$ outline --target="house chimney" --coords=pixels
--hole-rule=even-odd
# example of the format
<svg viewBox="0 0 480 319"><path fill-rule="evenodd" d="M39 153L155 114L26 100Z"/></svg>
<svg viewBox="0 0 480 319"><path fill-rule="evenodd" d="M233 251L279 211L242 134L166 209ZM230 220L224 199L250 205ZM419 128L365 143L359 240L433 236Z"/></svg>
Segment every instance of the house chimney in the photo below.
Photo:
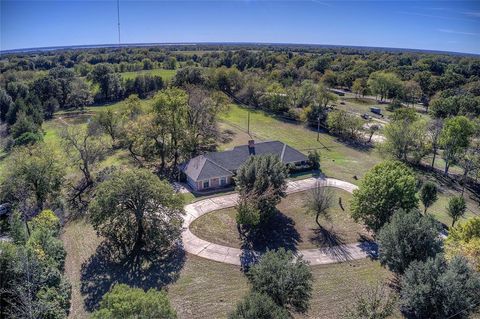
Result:
<svg viewBox="0 0 480 319"><path fill-rule="evenodd" d="M254 140L249 140L248 143L249 154L251 155L255 155L255 145Z"/></svg>

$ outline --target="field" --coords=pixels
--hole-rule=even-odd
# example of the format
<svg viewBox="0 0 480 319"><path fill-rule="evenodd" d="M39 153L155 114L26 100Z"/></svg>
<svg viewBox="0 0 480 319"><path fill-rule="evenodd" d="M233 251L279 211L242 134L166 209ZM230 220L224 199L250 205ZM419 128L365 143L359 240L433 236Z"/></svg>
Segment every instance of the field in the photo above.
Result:
<svg viewBox="0 0 480 319"><path fill-rule="evenodd" d="M251 138L258 140L280 140L306 153L310 150L317 149L321 155L321 170L326 176L344 180L356 184L370 168L384 159L376 148L368 148L357 145L349 145L326 133L320 133L318 142L316 132L300 124L284 120L262 111L250 110L250 136L247 132L247 122L249 110L235 105L231 105L228 113L221 116L221 128L229 132L232 140L224 146L228 148L240 144L245 144ZM434 216L446 225L450 225L451 221L446 212L445 208L450 197L459 194L459 190L435 178L429 173L417 170L416 172L419 177L434 180L440 187L439 199L429 210ZM468 208L466 218L480 215L480 205L467 195L466 199ZM438 155L435 168L442 169L443 162ZM452 167L452 172L459 172L459 167Z"/></svg>
<svg viewBox="0 0 480 319"><path fill-rule="evenodd" d="M321 169L327 176L345 180L356 184L366 171L376 164L380 162L381 158L377 150L361 146L353 147L341 142L334 137L325 133L321 133L317 142L317 132L316 132L296 123L279 119L274 116L261 111L250 110L250 128L251 136L257 140L279 140L306 153L310 150L318 150L321 155ZM235 131L241 131L240 137L236 141L243 141L246 137L248 110L235 105L231 105L230 110L227 114L222 115L220 119L223 123L223 127Z"/></svg>
<svg viewBox="0 0 480 319"><path fill-rule="evenodd" d="M156 69L151 69L153 70L145 70L139 71L125 72L121 73L121 76L125 79L132 79L139 75L161 76L164 81L167 82L171 80L175 74L176 74L177 70Z"/></svg>
<svg viewBox="0 0 480 319"><path fill-rule="evenodd" d="M256 140L280 140L304 152L315 149L321 152L321 169L327 176L345 180L357 184L368 169L383 160L376 148L349 145L324 132L320 133L318 142L316 132L302 125L280 119L261 111L250 111L250 136L247 132L247 110L233 104L228 112L220 116L220 127L227 139L218 147L224 150L240 144L246 144L252 137ZM223 318L248 291L248 280L238 267L211 261L187 254L179 265L175 279L161 285L146 276L142 282L146 287L166 288L180 318ZM89 261L96 258L101 240L86 219L81 218L67 223L63 229L62 237L67 251L66 273L72 284L72 302L70 318L88 318L91 307L114 282L124 282L125 278L105 267L94 268ZM359 289L389 279L392 275L377 262L366 259L352 262L311 267L315 280L310 313L296 318L340 318L346 306L350 305L353 296ZM233 246L239 245L234 224L234 211L230 209L205 215L192 225L193 231L203 238ZM60 130L68 125L84 125L97 111L107 109L118 110L123 102L111 104L87 108L83 114L64 112L56 114L55 119L45 122L42 127L45 132L45 142L61 150ZM289 201L280 204L279 208L285 215L293 220L299 236L298 249L323 246L317 242L311 241L314 216L304 214L300 203L304 194L289 195ZM349 194L337 191L336 198L340 195L346 212L340 210L336 201L332 220L321 220L322 225L342 235L341 240L346 243L358 240L358 233L362 233L362 227L352 222L347 215ZM449 197L459 192L445 186L441 188L439 199L429 210L437 219L448 225L452 222L444 210ZM100 163L100 167L123 164L130 165L132 161L124 150L117 150L112 152ZM479 205L468 199L468 218L480 214ZM84 278L88 265L93 272L86 282ZM148 109L150 100L143 100L141 105ZM190 195L188 201L199 200ZM0 154L0 158L7 156Z"/></svg>
<svg viewBox="0 0 480 319"><path fill-rule="evenodd" d="M328 216L320 218L321 229L315 222L315 215L308 212L305 206L310 192L303 192L291 194L284 198L278 206L278 213L273 218L266 231L269 235L268 241L260 240L254 244L261 250L268 248L273 249L281 246L296 249L307 249L325 247L356 242L370 237L363 226L354 222L350 216L349 202L352 195L342 190L331 188L333 196L333 205L328 211ZM203 239L219 244L237 248L241 247L242 241L238 233L235 217L236 213L235 208L228 208L206 214L194 221L190 227L193 233ZM342 207L338 204L341 197Z"/></svg>
<svg viewBox="0 0 480 319"><path fill-rule="evenodd" d="M179 318L225 318L227 313L233 309L235 305L248 291L248 283L246 277L237 266L219 263L190 255L186 255L178 277L175 281L164 287L168 292L174 306L178 312ZM306 316L298 316L298 318L339 318L346 306L350 305L352 296L360 289L389 279L392 275L377 262L366 259L344 263L312 267L314 279L314 291L311 304L311 309ZM64 228L62 236L68 253L66 261L66 273L72 284L72 306L69 318L81 319L90 317L84 306L85 300L90 300L90 294L81 294L82 265L86 265L90 257L94 255L101 239L97 237L91 225L82 219L68 223ZM122 278L115 277L115 272L104 274L100 266L98 276L93 282L105 289L104 285L116 282L121 282Z"/></svg>

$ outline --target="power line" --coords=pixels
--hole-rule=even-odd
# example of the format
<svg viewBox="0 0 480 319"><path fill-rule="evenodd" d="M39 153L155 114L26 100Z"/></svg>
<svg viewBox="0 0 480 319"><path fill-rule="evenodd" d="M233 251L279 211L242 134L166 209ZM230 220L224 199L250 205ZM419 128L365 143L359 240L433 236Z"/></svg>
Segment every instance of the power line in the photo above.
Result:
<svg viewBox="0 0 480 319"><path fill-rule="evenodd" d="M465 309L463 309L451 316L446 319L450 319L455 317L466 311L474 308L479 305L480 305L480 302L478 302L470 306Z"/></svg>

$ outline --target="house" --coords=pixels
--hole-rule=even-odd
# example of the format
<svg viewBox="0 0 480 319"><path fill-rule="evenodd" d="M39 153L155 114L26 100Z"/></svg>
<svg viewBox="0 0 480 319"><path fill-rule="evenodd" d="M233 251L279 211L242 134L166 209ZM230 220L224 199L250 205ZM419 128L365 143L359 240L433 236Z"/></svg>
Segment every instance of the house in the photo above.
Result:
<svg viewBox="0 0 480 319"><path fill-rule="evenodd" d="M304 154L282 142L278 141L274 141L255 143L252 139L248 145L236 146L231 150L220 152L212 152L192 158L180 167L186 178L188 185L195 191L227 187L233 185L233 177L238 169L250 156L266 154L273 154L278 156L282 161L285 164L295 168L300 169L307 167L308 163L308 158Z"/></svg>

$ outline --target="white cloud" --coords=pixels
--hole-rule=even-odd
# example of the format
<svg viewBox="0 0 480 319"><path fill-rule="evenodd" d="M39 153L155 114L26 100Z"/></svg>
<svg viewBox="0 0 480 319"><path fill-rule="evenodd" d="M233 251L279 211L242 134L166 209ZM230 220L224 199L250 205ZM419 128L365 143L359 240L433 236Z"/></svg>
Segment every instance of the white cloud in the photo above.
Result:
<svg viewBox="0 0 480 319"><path fill-rule="evenodd" d="M473 36L480 36L480 34L479 33L467 32L453 30L447 29L438 29L439 32L447 33L452 34L466 35Z"/></svg>
<svg viewBox="0 0 480 319"><path fill-rule="evenodd" d="M463 14L473 17L478 18L480 18L480 11L469 11L467 12L463 12Z"/></svg>

